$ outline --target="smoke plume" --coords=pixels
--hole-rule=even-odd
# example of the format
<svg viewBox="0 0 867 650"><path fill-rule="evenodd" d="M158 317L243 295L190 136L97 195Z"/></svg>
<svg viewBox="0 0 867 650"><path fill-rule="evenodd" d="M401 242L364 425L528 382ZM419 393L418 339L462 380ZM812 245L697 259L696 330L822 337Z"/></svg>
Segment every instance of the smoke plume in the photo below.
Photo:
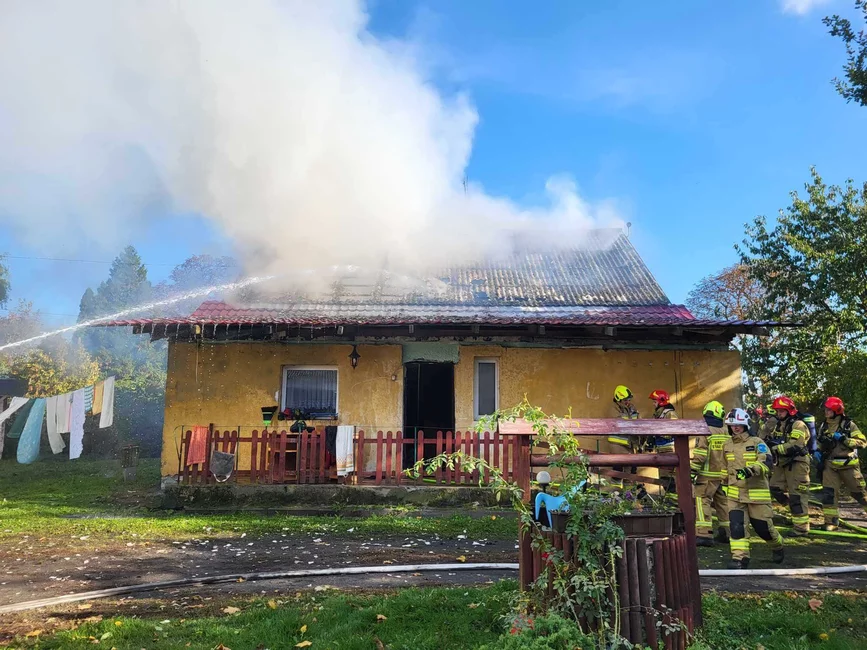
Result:
<svg viewBox="0 0 867 650"><path fill-rule="evenodd" d="M121 245L146 226L154 214L200 213L215 223L250 273L280 273L289 268L340 265L415 270L496 253L525 233L562 243L562 231L575 232L615 218L610 209L582 201L569 178L554 178L547 184L548 205L528 210L464 180L478 116L468 96L446 96L433 85L416 58L424 53L404 42L379 40L368 31L366 8L358 1L181 0L0 0L0 222L22 241L38 249Z"/></svg>

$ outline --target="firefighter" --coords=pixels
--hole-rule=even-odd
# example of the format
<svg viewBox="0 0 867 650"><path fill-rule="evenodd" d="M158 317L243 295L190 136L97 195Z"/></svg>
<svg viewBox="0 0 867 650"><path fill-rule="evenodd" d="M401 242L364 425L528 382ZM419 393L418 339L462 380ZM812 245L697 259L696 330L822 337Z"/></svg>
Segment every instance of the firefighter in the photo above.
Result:
<svg viewBox="0 0 867 650"><path fill-rule="evenodd" d="M670 400L670 394L666 391L659 388L650 393L649 398L654 404L653 419L678 419L676 411ZM666 436L655 436L647 440L645 447L656 453L674 453L674 438ZM666 499L676 501L676 484L673 470L669 468L660 468L658 472L659 476L664 482L663 487Z"/></svg>
<svg viewBox="0 0 867 650"><path fill-rule="evenodd" d="M776 428L778 422L772 409L760 406L755 409L758 417L757 436L766 441L772 434Z"/></svg>
<svg viewBox="0 0 867 650"><path fill-rule="evenodd" d="M750 546L747 526L751 525L772 551L772 558L775 563L780 563L785 559L782 540L772 521L773 513L768 479L773 465L773 459L768 445L760 439L749 434L749 419L745 410L737 408L730 411L725 420L731 438L723 443L726 472L726 492L730 523L730 546L732 558L728 565L729 569L748 569L750 554Z"/></svg>
<svg viewBox="0 0 867 650"><path fill-rule="evenodd" d="M613 402L618 415L621 419L630 420L638 419L639 415L633 403L633 393L629 388L623 385L618 385L614 391ZM606 445L600 445L602 453L621 454L634 453L636 449L636 437L625 434L607 436ZM623 480L619 478L610 478L609 483L615 488L623 488ZM611 468L616 472L624 472L624 467L619 466ZM634 474L637 470L633 468L630 473Z"/></svg>
<svg viewBox="0 0 867 650"><path fill-rule="evenodd" d="M865 481L859 467L858 450L867 446L867 439L854 422L845 415L845 405L839 397L827 397L823 405L825 412L825 420L821 426L819 436L821 455L819 462L825 467L822 476L822 498L825 530L834 531L839 524L839 494L842 487L846 488L854 499L867 511L867 499L865 499Z"/></svg>
<svg viewBox="0 0 867 650"><path fill-rule="evenodd" d="M727 543L729 539L729 518L727 496L724 489L726 474L726 463L723 448L730 436L724 425L725 409L719 401L711 401L703 408L703 417L712 435L698 437L690 459L691 473L693 477L696 512L697 545L714 547L712 513L716 514L718 525L716 540L721 543Z"/></svg>
<svg viewBox="0 0 867 650"><path fill-rule="evenodd" d="M808 450L810 439L810 431L792 399L786 396L779 396L771 403L778 423L774 431L766 441L771 448L776 463L770 483L771 494L780 504L789 506L793 527L792 536L806 536L809 532L809 513L808 506L810 479L810 458Z"/></svg>

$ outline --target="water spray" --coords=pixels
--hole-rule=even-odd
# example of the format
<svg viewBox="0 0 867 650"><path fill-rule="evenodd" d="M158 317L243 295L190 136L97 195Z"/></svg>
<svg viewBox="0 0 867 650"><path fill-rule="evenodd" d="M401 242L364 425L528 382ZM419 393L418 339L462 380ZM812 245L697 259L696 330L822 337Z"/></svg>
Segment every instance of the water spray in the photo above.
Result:
<svg viewBox="0 0 867 650"><path fill-rule="evenodd" d="M113 314L85 321L36 336L0 346L0 351L33 343L58 335L78 330L82 328L101 324L122 317L176 303L183 300L205 296L216 291L229 291L239 289L273 279L274 275L267 276L256 276L232 283L213 286L188 292L175 297L123 310Z"/></svg>

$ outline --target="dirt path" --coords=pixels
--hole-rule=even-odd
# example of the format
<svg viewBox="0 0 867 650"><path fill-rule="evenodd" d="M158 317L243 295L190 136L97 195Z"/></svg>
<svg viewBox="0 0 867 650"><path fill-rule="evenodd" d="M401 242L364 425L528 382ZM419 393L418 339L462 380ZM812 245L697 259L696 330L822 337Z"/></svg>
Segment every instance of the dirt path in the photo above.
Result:
<svg viewBox="0 0 867 650"><path fill-rule="evenodd" d="M516 544L510 541L397 537L369 539L331 539L320 536L269 535L261 538L196 539L185 542L95 543L88 539L77 538L64 542L25 538L15 544L4 544L0 551L0 604L4 604L121 585L210 576L223 574L366 565L472 562L516 562Z"/></svg>

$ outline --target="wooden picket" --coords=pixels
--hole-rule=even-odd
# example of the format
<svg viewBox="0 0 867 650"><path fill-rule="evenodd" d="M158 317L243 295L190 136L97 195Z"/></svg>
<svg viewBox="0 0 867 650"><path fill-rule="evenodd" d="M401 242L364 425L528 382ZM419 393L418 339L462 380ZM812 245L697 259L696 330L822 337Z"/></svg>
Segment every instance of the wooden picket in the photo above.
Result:
<svg viewBox="0 0 867 650"><path fill-rule="evenodd" d="M356 484L398 484L415 481L404 472L411 468L404 465L404 457L414 458L416 463L435 456L460 452L465 456L482 459L489 465L502 471L505 479L512 480L520 473L521 461L520 440L518 436L502 436L495 432L463 432L439 431L426 437L421 431L413 437L404 437L403 432L377 431L375 435L366 435L364 431L357 431L355 456ZM415 482L426 484L453 486L471 486L490 482L491 472L487 467L481 471L458 459L452 468L438 466L432 475L419 477ZM415 453L403 451L407 448Z"/></svg>

